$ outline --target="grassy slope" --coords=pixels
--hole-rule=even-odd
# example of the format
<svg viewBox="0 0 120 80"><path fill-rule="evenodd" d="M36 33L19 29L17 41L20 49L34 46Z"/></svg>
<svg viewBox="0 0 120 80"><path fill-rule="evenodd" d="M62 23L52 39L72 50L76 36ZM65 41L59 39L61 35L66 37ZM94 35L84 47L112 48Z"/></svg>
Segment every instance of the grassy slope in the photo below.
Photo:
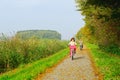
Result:
<svg viewBox="0 0 120 80"><path fill-rule="evenodd" d="M26 66L22 66L12 71L6 73L0 76L0 80L31 80L37 76L39 74L44 72L47 68L51 67L57 63L68 54L69 50L70 49L65 49L47 58L45 58L41 60L35 62L27 65Z"/></svg>
<svg viewBox="0 0 120 80"><path fill-rule="evenodd" d="M111 54L103 52L99 50L98 46L91 44L87 44L87 46L90 50L93 56L97 66L100 68L100 72L103 74L104 80L119 80L120 78L120 56L111 55Z"/></svg>

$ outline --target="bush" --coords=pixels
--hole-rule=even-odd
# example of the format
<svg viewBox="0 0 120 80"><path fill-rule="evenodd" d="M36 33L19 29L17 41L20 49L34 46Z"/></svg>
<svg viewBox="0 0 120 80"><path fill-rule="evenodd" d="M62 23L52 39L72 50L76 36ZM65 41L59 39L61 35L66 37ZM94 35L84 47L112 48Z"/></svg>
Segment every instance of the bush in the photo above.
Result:
<svg viewBox="0 0 120 80"><path fill-rule="evenodd" d="M114 54L120 55L120 49L118 45L115 44L111 44L106 46L99 45L100 49L101 49L106 52Z"/></svg>
<svg viewBox="0 0 120 80"><path fill-rule="evenodd" d="M0 50L0 72L8 71L9 70L13 69L17 67L21 64L25 64L41 59L53 54L67 47L67 43L66 41L56 40L50 40L46 39L42 40L43 39L34 39L22 40L18 38L15 37L9 40L0 41L0 47L1 45Z"/></svg>

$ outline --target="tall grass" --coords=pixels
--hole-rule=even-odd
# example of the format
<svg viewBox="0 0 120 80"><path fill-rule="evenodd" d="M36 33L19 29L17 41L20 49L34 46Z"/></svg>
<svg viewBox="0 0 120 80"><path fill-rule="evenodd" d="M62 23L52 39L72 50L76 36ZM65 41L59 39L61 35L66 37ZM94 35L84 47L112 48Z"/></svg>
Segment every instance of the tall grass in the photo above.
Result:
<svg viewBox="0 0 120 80"><path fill-rule="evenodd" d="M0 42L0 72L3 72L8 71L17 67L21 64L25 64L41 59L53 54L67 47L67 41L53 40L49 40L45 39L47 40L34 39L22 40L16 37L11 38L13 39L8 39L1 41Z"/></svg>
<svg viewBox="0 0 120 80"><path fill-rule="evenodd" d="M97 45L91 44L87 44L88 47L93 55L95 61L97 66L100 68L100 72L103 74L104 80L119 80L120 78L120 56L118 55L112 55L108 53L101 51Z"/></svg>
<svg viewBox="0 0 120 80"><path fill-rule="evenodd" d="M6 73L0 76L0 80L33 80L36 76L37 78L38 74L43 73L47 68L51 67L57 63L67 55L69 51L69 49L66 49L62 50L55 54L46 58L44 58L40 60L36 61L32 63L27 64L26 66L22 66L12 71Z"/></svg>

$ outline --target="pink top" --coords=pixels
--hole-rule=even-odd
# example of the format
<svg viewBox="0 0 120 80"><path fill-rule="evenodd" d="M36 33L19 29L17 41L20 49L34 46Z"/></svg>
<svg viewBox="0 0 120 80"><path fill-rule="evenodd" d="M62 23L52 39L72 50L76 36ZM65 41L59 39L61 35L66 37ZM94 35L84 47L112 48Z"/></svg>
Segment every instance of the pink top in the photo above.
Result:
<svg viewBox="0 0 120 80"><path fill-rule="evenodd" d="M70 46L69 45L70 49L75 49L76 47L76 45L72 45L74 46Z"/></svg>

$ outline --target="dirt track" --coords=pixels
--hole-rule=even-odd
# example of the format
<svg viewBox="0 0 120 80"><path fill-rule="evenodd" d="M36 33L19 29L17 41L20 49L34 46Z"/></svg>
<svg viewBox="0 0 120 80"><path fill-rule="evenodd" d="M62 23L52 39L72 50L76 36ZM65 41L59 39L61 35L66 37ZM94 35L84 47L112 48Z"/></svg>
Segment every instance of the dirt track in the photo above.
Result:
<svg viewBox="0 0 120 80"><path fill-rule="evenodd" d="M91 62L91 59L88 51L85 47L81 52L78 48L77 51L77 52L74 57L74 60L72 60L71 61L70 56L68 56L61 62L56 66L49 71L46 72L46 73L39 76L38 76L36 80L100 80L99 77L95 72L96 72L93 66L93 62Z"/></svg>

